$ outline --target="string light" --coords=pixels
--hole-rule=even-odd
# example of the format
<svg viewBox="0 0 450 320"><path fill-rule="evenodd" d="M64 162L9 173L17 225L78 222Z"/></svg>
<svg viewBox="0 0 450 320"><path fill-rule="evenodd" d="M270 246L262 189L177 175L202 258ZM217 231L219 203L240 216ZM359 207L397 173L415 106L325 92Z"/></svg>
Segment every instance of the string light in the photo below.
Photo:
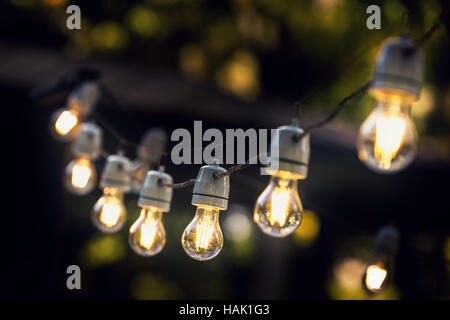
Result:
<svg viewBox="0 0 450 320"><path fill-rule="evenodd" d="M366 269L362 280L363 286L369 294L377 294L384 290L392 278L394 270L394 260L398 247L398 243L399 235L397 230L392 225L381 229L378 233L374 242L372 253L372 259Z"/></svg>
<svg viewBox="0 0 450 320"><path fill-rule="evenodd" d="M370 92L379 102L378 106L361 127L357 145L359 158L372 169L381 173L395 172L404 168L413 160L416 150L416 132L410 116L410 104L419 98L422 72L422 53L405 34L402 38L389 42L384 46L372 80L342 99L326 118L304 130L299 127L295 118L290 126L279 127L272 143L271 166L265 169L272 176L269 184L257 200L254 211L254 220L263 232L274 237L282 237L293 233L301 223L303 210L297 188L297 180L306 179L310 153L309 134L333 120L347 102L361 96L370 86ZM126 219L126 211L123 202L123 194L131 189L140 195L138 204L142 209L140 216L130 228L129 244L138 255L149 256L157 254L163 249L166 239L161 213L169 211L173 189L183 188L194 184L192 202L197 208L195 216L182 234L182 245L188 256L200 261L210 260L219 254L223 246L223 238L219 223L219 210L227 210L229 193L229 175L250 166L249 162L225 170L216 164L204 166L200 169L197 178L174 184L170 175L164 173L162 168L157 171L148 171L153 164L160 161L167 138L164 132L158 129L146 133L137 151L137 157L132 163L122 155L108 156L100 185L103 189L103 195L95 204L92 213L92 220L99 230L110 233L120 230ZM65 178L67 190L82 195L89 193L95 185L96 171L92 162L101 154L102 130L93 123L82 123L90 114L99 97L100 90L114 106L119 106L114 98L104 87L99 87L96 82L88 81L75 89L68 97L68 106L55 112L52 117L52 131L56 137L64 141L76 138L73 151L75 158L66 168ZM374 244L372 261L367 267L362 281L364 288L373 294L383 290L392 277L394 256L397 250L398 232L391 226L380 231ZM136 146L124 138L105 122L105 128L122 144ZM439 26L439 21L416 44L423 44Z"/></svg>
<svg viewBox="0 0 450 320"><path fill-rule="evenodd" d="M100 93L99 88L97 83L92 81L87 81L73 90L67 98L67 106L54 112L51 117L50 129L54 137L59 140L65 142L73 140L78 136L82 121L90 115L95 105L99 98Z"/></svg>
<svg viewBox="0 0 450 320"><path fill-rule="evenodd" d="M142 209L140 215L130 228L129 235L129 243L134 252L142 256L152 256L157 254L164 248L166 241L166 234L164 226L162 222L162 214L169 211L172 197L172 189L161 187L163 183L172 184L172 177L164 172L164 167L160 166L158 171L149 171L141 189L138 204Z"/></svg>
<svg viewBox="0 0 450 320"><path fill-rule="evenodd" d="M254 221L264 233L274 237L284 237L294 232L300 224L302 219L303 209L302 204L297 189L297 180L302 179L306 179L308 166L310 149L309 142L309 135L299 140L298 136L302 134L303 130L298 127L297 120L294 120L290 126L283 126L278 128L276 136L272 139L271 148L272 152L270 162L271 166L277 166L276 170L269 168L265 170L272 175L269 184L257 199L254 211ZM278 155L273 151L278 149Z"/></svg>
<svg viewBox="0 0 450 320"><path fill-rule="evenodd" d="M142 185L142 181L146 178L147 172L154 166L160 162L165 149L167 138L167 134L162 129L156 128L152 128L144 134L137 149L137 158L131 162L131 193L139 194Z"/></svg>
<svg viewBox="0 0 450 320"><path fill-rule="evenodd" d="M192 202L197 208L195 216L183 232L182 239L182 245L186 253L192 258L201 261L209 260L217 256L220 252L223 246L223 237L219 222L219 210L226 210L228 206L229 186L229 176L217 180L216 176L227 171L217 165L208 165L201 168L196 179L193 192Z"/></svg>
<svg viewBox="0 0 450 320"><path fill-rule="evenodd" d="M422 51L411 42L409 36L405 34L401 38L389 41L383 46L371 84L370 92L378 102L377 106L361 126L357 144L359 158L371 169L381 173L394 173L407 167L414 159L417 149L417 133L410 115L412 102L419 99L422 74Z"/></svg>
<svg viewBox="0 0 450 320"><path fill-rule="evenodd" d="M126 220L126 209L123 200L123 194L129 191L130 187L130 179L129 175L130 165L130 161L125 157L121 155L109 155L100 183L101 188L103 188L103 194L94 205L91 217L94 224L100 231L107 233L113 233L119 231L123 226Z"/></svg>
<svg viewBox="0 0 450 320"><path fill-rule="evenodd" d="M80 130L80 133L74 145L73 152L75 159L68 164L65 170L65 184L68 191L78 195L84 195L92 191L96 183L96 170L92 162L100 155L102 139L102 131L98 126L92 123L83 123Z"/></svg>

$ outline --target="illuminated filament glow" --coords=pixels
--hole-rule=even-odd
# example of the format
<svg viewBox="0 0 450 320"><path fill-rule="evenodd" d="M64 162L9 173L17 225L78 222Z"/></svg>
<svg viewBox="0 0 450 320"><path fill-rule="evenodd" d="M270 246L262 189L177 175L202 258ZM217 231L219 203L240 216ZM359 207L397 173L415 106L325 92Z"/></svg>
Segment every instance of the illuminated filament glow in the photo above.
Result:
<svg viewBox="0 0 450 320"><path fill-rule="evenodd" d="M121 209L120 205L113 203L105 203L103 206L100 216L100 222L106 226L108 227L112 227L116 225L119 219L120 215Z"/></svg>
<svg viewBox="0 0 450 320"><path fill-rule="evenodd" d="M55 123L55 128L58 134L63 135L65 135L71 131L75 126L78 122L78 118L71 112L66 110L62 112L58 118Z"/></svg>
<svg viewBox="0 0 450 320"><path fill-rule="evenodd" d="M75 164L73 167L71 181L72 185L76 188L77 188L81 189L86 187L89 181L89 179L92 173L90 168L86 165Z"/></svg>
<svg viewBox="0 0 450 320"><path fill-rule="evenodd" d="M279 190L275 189L272 195L271 202L271 211L269 218L271 226L277 224L280 226L285 226L288 211L289 197L289 193L283 190Z"/></svg>
<svg viewBox="0 0 450 320"><path fill-rule="evenodd" d="M405 132L406 126L405 120L399 117L391 117L387 118L381 117L376 120L376 141L375 145L374 150L375 157L381 161L380 166L384 169L389 169L392 161L401 145L403 138Z"/></svg>
<svg viewBox="0 0 450 320"><path fill-rule="evenodd" d="M145 248L147 250L151 248L155 240L155 237L157 233L157 221L152 220L147 222L145 222L141 227L140 240L140 246Z"/></svg>
<svg viewBox="0 0 450 320"><path fill-rule="evenodd" d="M371 290L375 291L380 289L387 275L387 271L384 269L376 265L370 265L367 269L367 271L365 281L366 285L369 290Z"/></svg>
<svg viewBox="0 0 450 320"><path fill-rule="evenodd" d="M214 231L214 221L206 212L198 224L196 230L196 248L197 250L202 249L206 249L209 247L209 243Z"/></svg>

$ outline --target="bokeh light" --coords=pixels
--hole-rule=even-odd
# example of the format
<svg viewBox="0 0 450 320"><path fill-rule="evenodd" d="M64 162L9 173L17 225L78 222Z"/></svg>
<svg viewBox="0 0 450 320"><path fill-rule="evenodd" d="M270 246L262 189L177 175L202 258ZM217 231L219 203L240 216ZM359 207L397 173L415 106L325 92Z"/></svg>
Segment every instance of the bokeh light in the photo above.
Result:
<svg viewBox="0 0 450 320"><path fill-rule="evenodd" d="M303 218L301 224L297 229L294 234L293 240L300 246L307 247L313 244L319 234L320 230L320 220L318 215L314 212L310 210L304 210L303 214Z"/></svg>
<svg viewBox="0 0 450 320"><path fill-rule="evenodd" d="M224 65L225 66L218 71L216 79L219 86L231 92L237 96L244 99L249 100L256 98L259 92L260 87L259 80L259 65L256 57L248 52L243 51L239 51L234 54L233 58Z"/></svg>
<svg viewBox="0 0 450 320"><path fill-rule="evenodd" d="M134 298L140 300L158 300L179 299L183 298L182 291L177 285L170 281L166 280L159 276L154 274L148 273L138 273L132 278L130 286L131 293Z"/></svg>
<svg viewBox="0 0 450 320"><path fill-rule="evenodd" d="M109 235L97 234L87 241L87 242L81 249L79 253L79 258L81 265L90 268L97 268L103 266L112 264L121 260L126 256L127 248L127 243L126 238L124 238L119 234Z"/></svg>

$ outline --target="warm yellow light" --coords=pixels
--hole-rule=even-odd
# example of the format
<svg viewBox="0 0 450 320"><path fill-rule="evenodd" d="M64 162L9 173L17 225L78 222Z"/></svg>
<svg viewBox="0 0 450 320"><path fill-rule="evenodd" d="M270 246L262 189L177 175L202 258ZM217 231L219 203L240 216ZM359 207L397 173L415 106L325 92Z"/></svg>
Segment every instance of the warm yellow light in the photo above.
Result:
<svg viewBox="0 0 450 320"><path fill-rule="evenodd" d="M55 123L55 128L57 133L61 135L65 135L69 133L76 125L78 123L78 119L76 115L72 112L68 110L61 112Z"/></svg>
<svg viewBox="0 0 450 320"><path fill-rule="evenodd" d="M196 231L196 248L197 250L202 249L207 249L209 245L211 237L213 236L214 229L215 227L215 223L211 218L209 215L204 215L203 219L200 220L198 224Z"/></svg>
<svg viewBox="0 0 450 320"><path fill-rule="evenodd" d="M380 165L381 165L383 169L389 169L392 161L401 145L404 135L406 127L406 121L401 117L390 116L392 117L381 117L377 119L376 124L376 140L374 150L375 157L381 161Z"/></svg>
<svg viewBox="0 0 450 320"><path fill-rule="evenodd" d="M78 163L73 166L71 181L72 184L75 188L82 189L86 187L89 181L90 175L91 177L92 172L88 165L88 163Z"/></svg>
<svg viewBox="0 0 450 320"><path fill-rule="evenodd" d="M284 226L286 222L287 213L288 209L289 199L290 196L288 192L280 189L275 189L272 194L271 203L271 213L269 217L270 223L272 225L278 224L280 226Z"/></svg>
<svg viewBox="0 0 450 320"><path fill-rule="evenodd" d="M140 241L140 246L144 247L146 249L150 249L155 241L155 237L157 233L157 221L153 220L149 220L151 221L147 221L141 226Z"/></svg>
<svg viewBox="0 0 450 320"><path fill-rule="evenodd" d="M380 289L387 275L387 271L384 269L376 265L371 265L367 268L365 282L367 287L369 290L373 290L375 291Z"/></svg>
<svg viewBox="0 0 450 320"><path fill-rule="evenodd" d="M121 206L119 204L113 203L105 203L103 206L100 216L100 222L106 226L111 227L116 225L119 219L121 210Z"/></svg>
<svg viewBox="0 0 450 320"><path fill-rule="evenodd" d="M317 237L320 231L320 220L317 214L310 210L305 210L303 213L303 217L301 227L296 230L294 234L294 239L299 245L306 246L312 244Z"/></svg>
<svg viewBox="0 0 450 320"><path fill-rule="evenodd" d="M203 261L211 259L218 255L223 246L223 236L219 224L219 209L207 206L198 206L194 218L184 231L181 239L183 248L188 255L194 259L201 261Z"/></svg>

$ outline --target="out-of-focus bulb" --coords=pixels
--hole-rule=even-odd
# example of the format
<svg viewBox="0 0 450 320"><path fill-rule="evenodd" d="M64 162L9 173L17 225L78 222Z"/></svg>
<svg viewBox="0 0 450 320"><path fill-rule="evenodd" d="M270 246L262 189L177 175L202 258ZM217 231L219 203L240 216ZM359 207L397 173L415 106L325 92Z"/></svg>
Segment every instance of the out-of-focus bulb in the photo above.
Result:
<svg viewBox="0 0 450 320"><path fill-rule="evenodd" d="M259 197L256 202L254 213L254 220L264 233L276 237L284 237L294 232L301 223L303 212L303 208L297 190L297 180L293 179L288 179L276 176L272 176L269 184Z"/></svg>
<svg viewBox="0 0 450 320"><path fill-rule="evenodd" d="M67 166L65 170L65 184L67 189L71 192L80 195L84 195L90 192L94 188L96 181L96 176L97 176L95 168L92 162L87 158L81 157L70 162Z"/></svg>
<svg viewBox="0 0 450 320"><path fill-rule="evenodd" d="M400 38L390 39L385 42L380 52L370 85L370 94L379 102L375 109L363 123L360 128L357 145L359 159L371 169L379 173L394 173L407 167L414 159L417 149L417 133L410 116L411 110L411 104L419 99L422 80L422 50L413 43L409 35L405 33Z"/></svg>
<svg viewBox="0 0 450 320"><path fill-rule="evenodd" d="M380 102L376 108L363 123L360 129L357 146L359 158L370 168L381 173L392 173L401 170L410 164L413 160L416 154L417 148L417 133L410 115L410 105L402 103L401 101Z"/></svg>
<svg viewBox="0 0 450 320"><path fill-rule="evenodd" d="M387 274L387 270L377 265L369 265L366 270L364 282L367 289L373 292L377 292L378 291L382 288L386 278Z"/></svg>
<svg viewBox="0 0 450 320"><path fill-rule="evenodd" d="M133 224L130 229L129 238L129 243L134 252L143 256L152 256L157 254L164 248L166 241L166 235L162 220L162 212L153 207L149 207L147 208L143 208L139 217Z"/></svg>
<svg viewBox="0 0 450 320"><path fill-rule="evenodd" d="M396 228L391 226L381 228L374 241L372 252L372 259L365 271L362 281L363 288L370 294L377 294L386 288L388 283L392 280L393 276L395 255L398 249L399 234Z"/></svg>
<svg viewBox="0 0 450 320"><path fill-rule="evenodd" d="M80 121L78 113L75 110L68 108L56 110L53 114L51 118L51 131L54 137L62 141L69 141L75 139L79 132L79 125Z"/></svg>
<svg viewBox="0 0 450 320"><path fill-rule="evenodd" d="M102 197L98 199L93 208L92 213L92 220L95 226L100 230L107 233L113 233L119 231L122 227L126 219L126 209L123 202L123 191L119 189L113 188L104 188L104 191Z"/></svg>
<svg viewBox="0 0 450 320"><path fill-rule="evenodd" d="M186 253L195 260L203 261L211 259L218 255L223 246L223 237L219 222L219 209L213 207L203 206L198 206L195 217L186 228L182 236L182 245Z"/></svg>

